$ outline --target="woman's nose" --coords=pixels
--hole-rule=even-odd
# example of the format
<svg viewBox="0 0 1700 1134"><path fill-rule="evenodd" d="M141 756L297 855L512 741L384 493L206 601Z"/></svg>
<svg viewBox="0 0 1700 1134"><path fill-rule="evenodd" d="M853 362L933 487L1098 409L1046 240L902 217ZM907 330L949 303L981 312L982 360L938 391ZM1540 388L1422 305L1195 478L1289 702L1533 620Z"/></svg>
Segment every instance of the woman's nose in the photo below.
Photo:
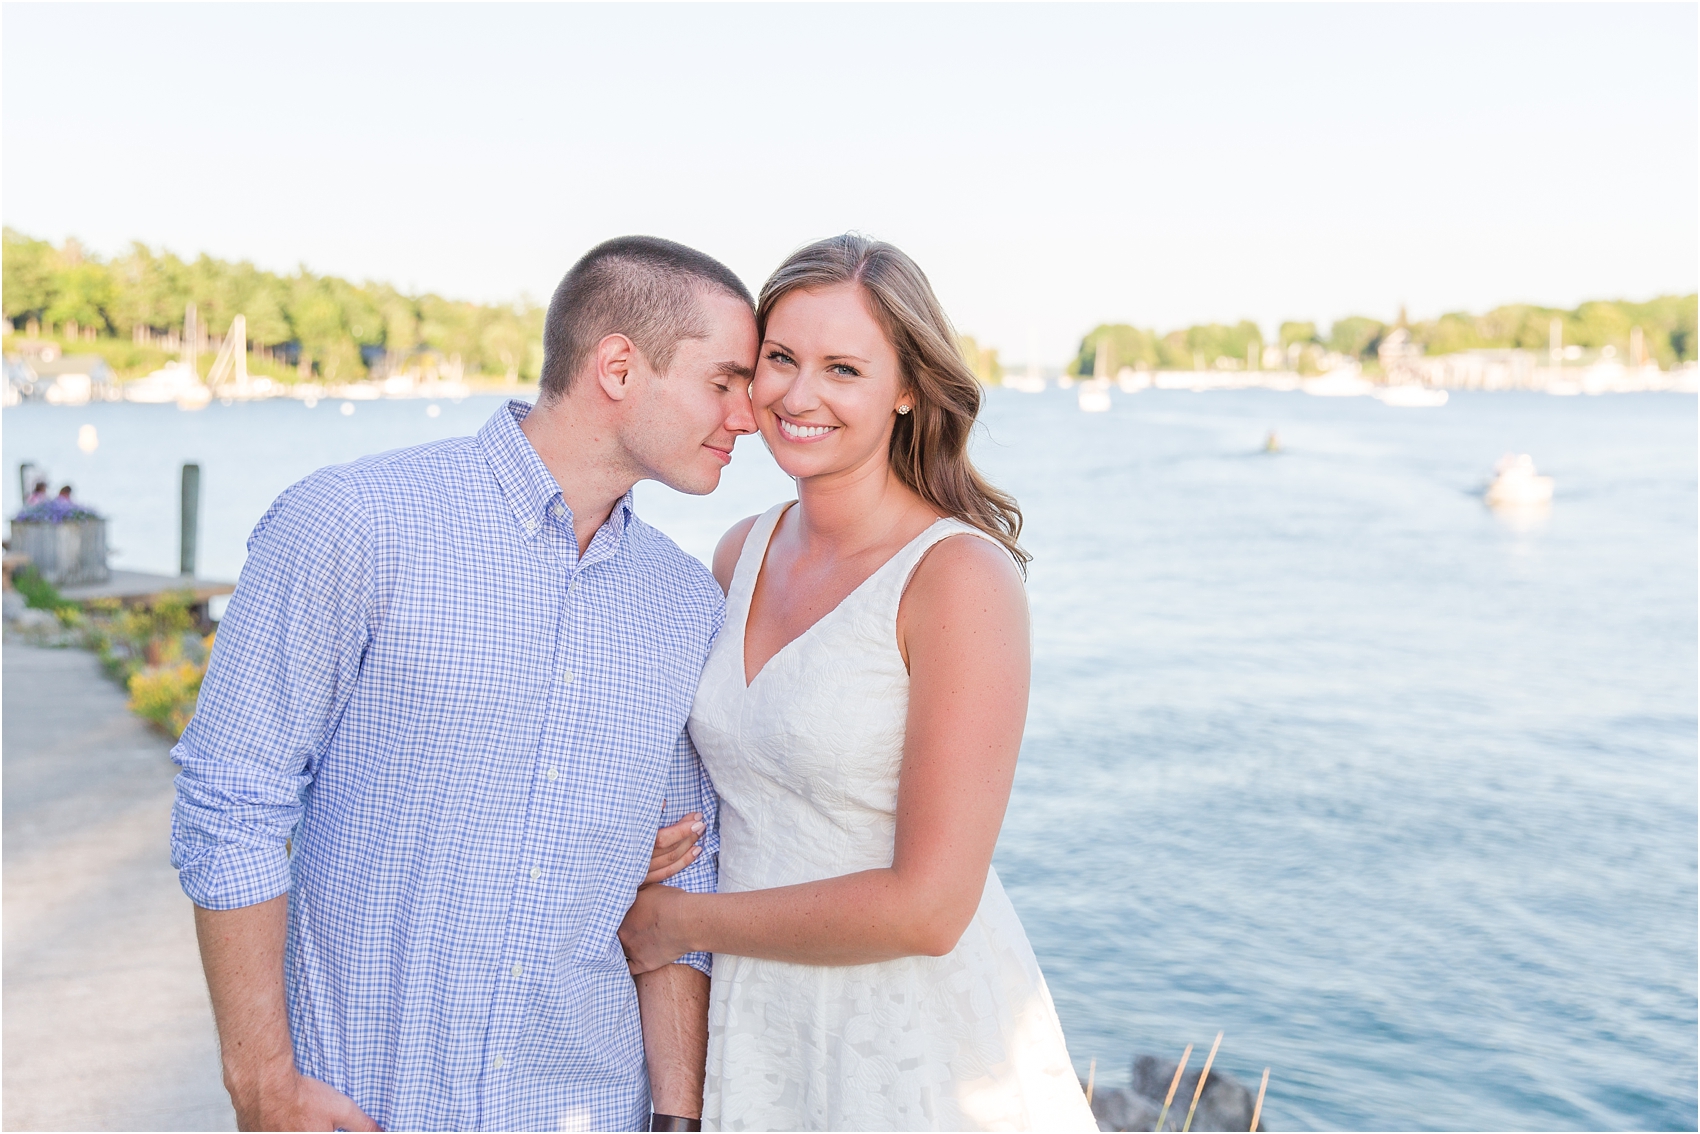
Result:
<svg viewBox="0 0 1700 1134"><path fill-rule="evenodd" d="M815 395L808 375L800 373L792 382L781 400L781 404L785 411L794 416L799 416L808 412L818 406L818 399Z"/></svg>

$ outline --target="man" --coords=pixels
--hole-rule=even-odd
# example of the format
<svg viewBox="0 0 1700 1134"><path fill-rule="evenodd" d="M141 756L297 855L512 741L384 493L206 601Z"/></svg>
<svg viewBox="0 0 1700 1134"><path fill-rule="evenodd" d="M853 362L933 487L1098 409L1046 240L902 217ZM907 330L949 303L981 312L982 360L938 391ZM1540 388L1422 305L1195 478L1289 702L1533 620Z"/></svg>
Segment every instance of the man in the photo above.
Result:
<svg viewBox="0 0 1700 1134"><path fill-rule="evenodd" d="M700 1115L709 959L701 954L632 982L615 933L644 875L657 826L699 812L706 824L700 857L671 883L699 891L715 888L714 795L684 729L700 669L723 616L722 595L706 569L633 515L630 488L646 477L699 495L715 488L738 435L755 429L747 394L757 348L750 293L726 267L695 251L655 238L619 238L593 249L564 277L549 306L539 405L509 402L477 434L322 469L284 492L257 526L190 726L180 744L172 855L191 899L220 1035L225 1081L243 1129L645 1129L653 1102L658 1128L688 1130Z"/></svg>

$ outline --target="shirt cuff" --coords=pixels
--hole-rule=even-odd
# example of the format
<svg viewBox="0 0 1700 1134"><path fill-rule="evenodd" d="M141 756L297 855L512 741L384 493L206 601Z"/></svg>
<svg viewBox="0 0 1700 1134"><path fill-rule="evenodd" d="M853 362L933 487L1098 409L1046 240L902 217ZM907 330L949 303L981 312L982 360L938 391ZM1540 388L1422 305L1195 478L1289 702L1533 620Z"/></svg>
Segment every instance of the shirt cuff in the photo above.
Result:
<svg viewBox="0 0 1700 1134"><path fill-rule="evenodd" d="M184 893L199 907L210 910L228 910L262 903L289 891L291 882L289 860L282 846L268 847L241 846L226 843L183 854L179 846L179 880Z"/></svg>
<svg viewBox="0 0 1700 1134"><path fill-rule="evenodd" d="M680 957L675 963L687 965L707 976L712 976L712 968L713 954L706 952L692 952Z"/></svg>

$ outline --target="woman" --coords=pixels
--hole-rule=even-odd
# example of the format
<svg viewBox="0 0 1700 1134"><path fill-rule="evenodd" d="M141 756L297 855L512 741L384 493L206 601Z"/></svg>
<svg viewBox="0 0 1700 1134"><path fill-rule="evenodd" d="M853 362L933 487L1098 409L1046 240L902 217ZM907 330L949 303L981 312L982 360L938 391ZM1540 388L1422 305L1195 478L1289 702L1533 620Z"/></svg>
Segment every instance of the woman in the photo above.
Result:
<svg viewBox="0 0 1700 1134"><path fill-rule="evenodd" d="M1016 503L980 478L965 452L981 396L924 273L894 246L846 235L808 246L791 256L764 285L756 313L762 344L751 394L759 427L778 464L796 480L798 499L736 525L719 544L713 570L728 596L727 622L706 665L690 721L691 735L721 796L720 894L696 896L665 886L645 886L620 931L634 972L651 970L695 949L715 952L703 1127L733 1130L1094 1129L1047 990L1019 921L990 864L1012 782L1029 693L1029 636Z"/></svg>

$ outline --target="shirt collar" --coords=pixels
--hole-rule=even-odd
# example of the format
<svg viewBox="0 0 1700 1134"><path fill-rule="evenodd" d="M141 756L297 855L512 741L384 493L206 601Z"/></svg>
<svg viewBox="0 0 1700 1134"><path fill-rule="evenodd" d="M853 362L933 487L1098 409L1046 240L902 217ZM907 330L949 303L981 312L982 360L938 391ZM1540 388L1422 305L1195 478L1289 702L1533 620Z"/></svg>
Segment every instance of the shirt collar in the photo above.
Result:
<svg viewBox="0 0 1700 1134"><path fill-rule="evenodd" d="M563 511L562 521L570 530L572 517L554 477L521 429L520 424L531 411L531 404L514 398L498 409L479 431L477 440L493 470L511 511L528 541L535 537L548 520L550 508L559 500ZM628 491L613 508L605 527L617 548L634 513L632 492Z"/></svg>

